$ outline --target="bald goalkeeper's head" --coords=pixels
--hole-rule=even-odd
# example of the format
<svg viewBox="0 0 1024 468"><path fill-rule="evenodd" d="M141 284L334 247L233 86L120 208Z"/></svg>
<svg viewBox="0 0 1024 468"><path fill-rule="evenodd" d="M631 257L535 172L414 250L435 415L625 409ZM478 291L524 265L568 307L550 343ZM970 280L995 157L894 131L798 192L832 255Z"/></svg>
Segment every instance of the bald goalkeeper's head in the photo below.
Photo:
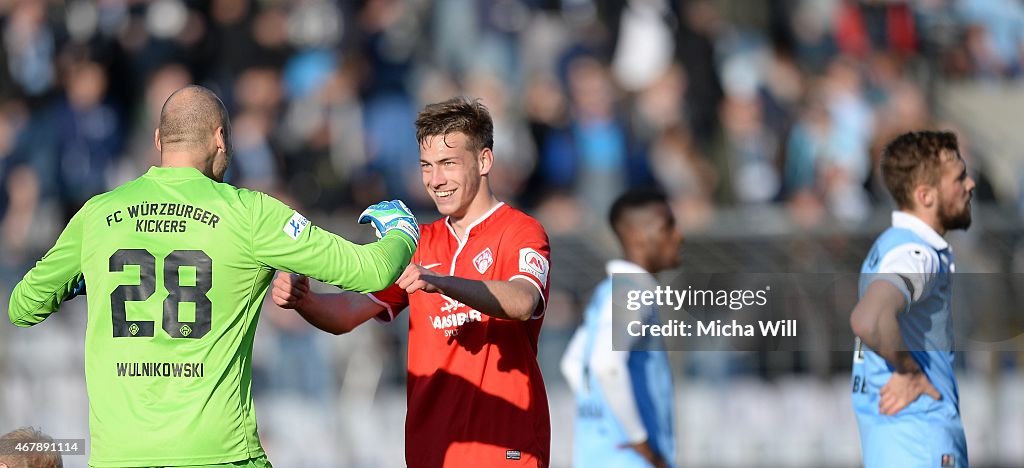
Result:
<svg viewBox="0 0 1024 468"><path fill-rule="evenodd" d="M161 166L166 167L194 167L216 181L222 181L231 156L229 118L224 104L210 89L196 85L190 85L176 91L169 96L161 110L159 126L155 133L155 144L161 155Z"/></svg>

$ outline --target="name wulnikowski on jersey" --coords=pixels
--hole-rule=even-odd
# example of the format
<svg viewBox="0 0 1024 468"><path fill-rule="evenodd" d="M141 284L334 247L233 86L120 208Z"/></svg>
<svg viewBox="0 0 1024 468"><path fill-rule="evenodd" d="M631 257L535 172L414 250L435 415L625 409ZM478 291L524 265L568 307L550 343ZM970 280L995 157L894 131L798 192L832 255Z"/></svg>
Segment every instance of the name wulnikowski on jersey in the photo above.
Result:
<svg viewBox="0 0 1024 468"><path fill-rule="evenodd" d="M171 377L200 378L204 376L204 368L203 363L147 362L117 362L116 367L117 377Z"/></svg>

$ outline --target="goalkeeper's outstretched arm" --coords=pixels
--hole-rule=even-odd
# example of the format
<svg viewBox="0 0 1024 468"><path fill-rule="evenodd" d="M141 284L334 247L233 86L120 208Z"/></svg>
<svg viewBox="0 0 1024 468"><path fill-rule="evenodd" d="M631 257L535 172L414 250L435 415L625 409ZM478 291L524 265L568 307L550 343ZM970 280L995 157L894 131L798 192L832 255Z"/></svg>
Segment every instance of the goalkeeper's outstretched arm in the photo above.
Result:
<svg viewBox="0 0 1024 468"><path fill-rule="evenodd" d="M419 229L414 216L400 201L384 202L372 206L362 213L358 222L371 223L382 236L379 241L364 245L357 245L341 237L313 225L303 216L272 197L259 193L253 203L253 232L252 253L260 263L272 269L301 274L350 291L363 292L379 291L391 285L410 261L418 243Z"/></svg>

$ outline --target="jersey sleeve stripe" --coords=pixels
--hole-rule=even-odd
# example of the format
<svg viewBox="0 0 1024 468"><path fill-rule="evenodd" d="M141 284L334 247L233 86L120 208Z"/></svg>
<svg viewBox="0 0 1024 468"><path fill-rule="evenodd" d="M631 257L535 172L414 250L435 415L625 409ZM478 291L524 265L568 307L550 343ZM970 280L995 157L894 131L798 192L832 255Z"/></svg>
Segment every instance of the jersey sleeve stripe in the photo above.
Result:
<svg viewBox="0 0 1024 468"><path fill-rule="evenodd" d="M543 290L539 284L534 278L524 275L515 275L511 277L510 276L509 281L519 278L525 279L535 286L540 293L541 305L539 313L535 311L531 318L532 319L538 319L544 316L547 306Z"/></svg>
<svg viewBox="0 0 1024 468"><path fill-rule="evenodd" d="M389 323L393 321L395 317L395 314L392 307L388 304L382 301L377 298L371 293L367 293L366 295L370 300L386 309L387 316L386 320L383 315L383 313L375 315L375 320L382 323Z"/></svg>

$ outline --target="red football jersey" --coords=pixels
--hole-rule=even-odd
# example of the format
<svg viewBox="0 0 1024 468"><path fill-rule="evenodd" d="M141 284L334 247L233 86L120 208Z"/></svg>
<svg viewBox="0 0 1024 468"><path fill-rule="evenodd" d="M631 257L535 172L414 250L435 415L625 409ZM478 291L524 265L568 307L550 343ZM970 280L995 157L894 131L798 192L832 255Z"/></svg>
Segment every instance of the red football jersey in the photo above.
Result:
<svg viewBox="0 0 1024 468"><path fill-rule="evenodd" d="M507 466L547 467L549 462L550 424L545 388L537 361L538 339L548 296L549 244L544 228L527 214L501 203L467 228L465 242L460 242L445 218L421 227L422 237L412 261L434 271L467 279L506 281L521 277L541 290L542 303L529 321L496 319L440 294L418 291L410 295L395 286L369 296L389 308L377 318L387 322L409 304L408 409L406 424L406 461L410 468L502 467Z"/></svg>

